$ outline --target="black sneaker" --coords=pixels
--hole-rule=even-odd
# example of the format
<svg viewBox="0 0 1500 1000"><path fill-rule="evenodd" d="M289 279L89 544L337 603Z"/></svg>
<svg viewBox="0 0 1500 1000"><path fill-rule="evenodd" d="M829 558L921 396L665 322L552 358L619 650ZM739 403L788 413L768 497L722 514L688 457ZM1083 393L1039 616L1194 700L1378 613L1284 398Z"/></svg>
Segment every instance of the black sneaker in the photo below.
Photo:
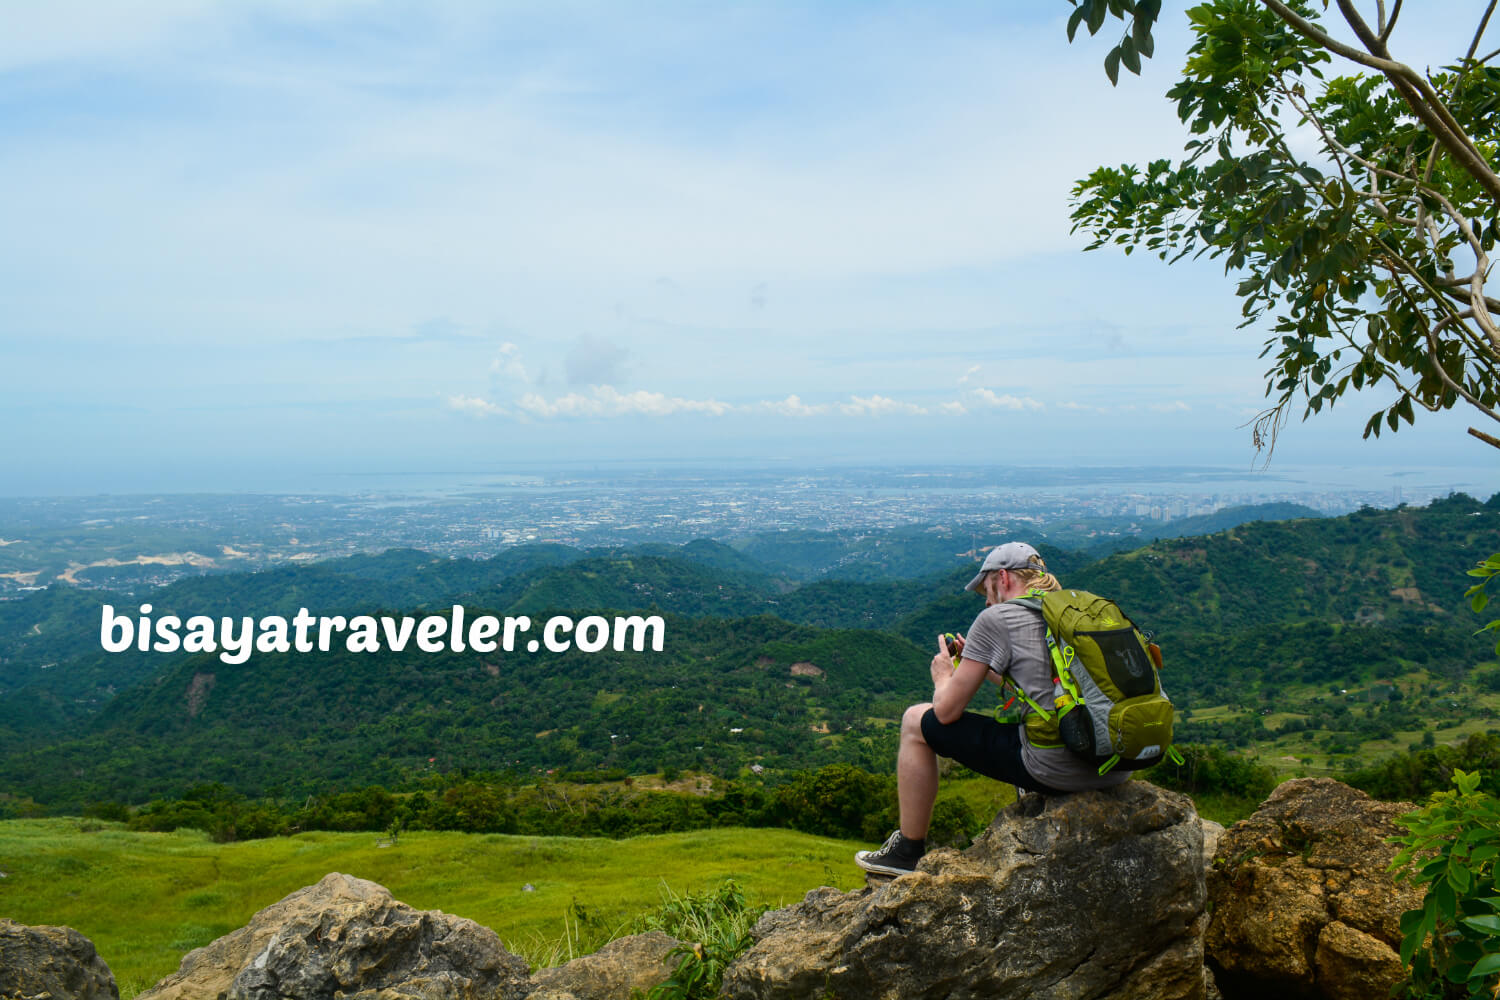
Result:
<svg viewBox="0 0 1500 1000"><path fill-rule="evenodd" d="M866 871L897 876L912 872L925 852L925 843L908 840L897 830L891 834L882 847L875 851L856 851L855 863Z"/></svg>

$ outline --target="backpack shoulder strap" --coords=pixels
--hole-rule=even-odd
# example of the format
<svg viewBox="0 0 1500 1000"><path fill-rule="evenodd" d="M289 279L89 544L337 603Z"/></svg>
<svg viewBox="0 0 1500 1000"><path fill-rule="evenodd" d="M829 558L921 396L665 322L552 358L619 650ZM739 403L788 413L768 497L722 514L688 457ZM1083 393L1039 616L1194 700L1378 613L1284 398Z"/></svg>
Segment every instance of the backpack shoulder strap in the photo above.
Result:
<svg viewBox="0 0 1500 1000"><path fill-rule="evenodd" d="M1004 603L1017 604L1029 608L1040 613L1043 609L1043 596L1045 592L1039 589L1033 589Z"/></svg>
<svg viewBox="0 0 1500 1000"><path fill-rule="evenodd" d="M1045 720L1051 721L1053 715L1028 696L1017 682L1011 677L1005 677L1005 684L1036 713ZM1043 615L1042 590L1033 589L1020 596L1011 599L1004 603L1020 605ZM1049 647L1053 647L1053 637L1050 629L1046 627L1045 616L1043 616L1043 624Z"/></svg>

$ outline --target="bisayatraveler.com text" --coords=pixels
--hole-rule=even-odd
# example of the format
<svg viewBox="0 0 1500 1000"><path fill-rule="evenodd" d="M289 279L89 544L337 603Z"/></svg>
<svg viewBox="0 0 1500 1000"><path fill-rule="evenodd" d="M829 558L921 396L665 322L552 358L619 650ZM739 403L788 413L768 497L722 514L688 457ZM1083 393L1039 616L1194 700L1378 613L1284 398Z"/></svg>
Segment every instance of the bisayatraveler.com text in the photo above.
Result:
<svg viewBox="0 0 1500 1000"><path fill-rule="evenodd" d="M539 629L540 638L531 637L532 619L526 616L478 615L467 621L463 605L452 605L451 614L431 614L419 619L408 616L313 616L304 607L289 621L283 616L213 618L201 614L184 619L170 614L152 618L152 604L142 604L136 617L116 613L113 605L103 605L99 643L106 652L120 652L133 647L141 651L218 653L223 663L243 663L252 653L327 652L337 644L351 652L405 651L409 645L424 653L515 651L518 647L534 653L543 649L556 654L575 649L587 654L603 650L662 651L666 624L660 616L587 616L576 622L568 616L552 616Z"/></svg>

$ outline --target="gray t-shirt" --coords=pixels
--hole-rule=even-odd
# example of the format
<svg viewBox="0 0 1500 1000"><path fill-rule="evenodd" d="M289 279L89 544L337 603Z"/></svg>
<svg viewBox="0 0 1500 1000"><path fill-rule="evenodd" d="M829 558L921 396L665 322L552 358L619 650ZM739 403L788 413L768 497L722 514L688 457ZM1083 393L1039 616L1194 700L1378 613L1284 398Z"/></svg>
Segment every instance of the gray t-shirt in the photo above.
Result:
<svg viewBox="0 0 1500 1000"><path fill-rule="evenodd" d="M1000 680L1009 676L1036 704L1049 711L1053 709L1052 671L1046 643L1046 633L1041 614L1021 604L1007 602L984 609L976 618L967 633L963 657L987 663ZM1068 791L1114 786L1129 779L1129 772L1113 771L1101 776L1094 767L1065 748L1036 748L1026 738L1022 730L1022 760L1028 772L1037 780L1060 791ZM1022 702L1023 711L1029 713L1031 709Z"/></svg>

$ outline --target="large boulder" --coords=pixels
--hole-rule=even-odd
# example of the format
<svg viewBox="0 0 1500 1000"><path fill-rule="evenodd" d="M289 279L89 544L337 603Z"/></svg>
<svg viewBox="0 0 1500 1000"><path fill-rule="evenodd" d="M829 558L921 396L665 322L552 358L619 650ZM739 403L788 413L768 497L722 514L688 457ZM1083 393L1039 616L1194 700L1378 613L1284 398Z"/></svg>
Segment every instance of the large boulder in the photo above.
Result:
<svg viewBox="0 0 1500 1000"><path fill-rule="evenodd" d="M1201 939L1206 920L1202 828L1189 799L1138 780L1114 788L1053 797L1029 796L1003 811L967 851L940 850L927 855L916 872L879 887L844 893L828 888L815 890L794 907L766 914L754 928L755 945L727 970L722 995L733 1000L827 998L929 1000L980 998L1199 1000L1206 991Z"/></svg>
<svg viewBox="0 0 1500 1000"><path fill-rule="evenodd" d="M533 977L538 989L529 1000L570 997L580 1000L629 1000L635 991L646 992L669 977L677 963L669 955L680 943L665 933L654 931L617 939L605 945L596 952L573 960L560 967L540 970Z"/></svg>
<svg viewBox="0 0 1500 1000"><path fill-rule="evenodd" d="M41 997L57 1000L118 1000L119 994L113 975L88 938L72 928L52 926L28 926L0 917L0 1000Z"/></svg>
<svg viewBox="0 0 1500 1000"><path fill-rule="evenodd" d="M179 970L139 996L140 1000L326 1000L336 995L357 1000L521 1000L533 988L525 962L505 949L495 932L470 920L434 911L418 911L393 899L389 891L374 882L332 872L315 885L298 890L255 914L248 925L184 956Z"/></svg>
<svg viewBox="0 0 1500 1000"><path fill-rule="evenodd" d="M1405 830L1394 819L1415 807L1408 803L1384 803L1332 779L1299 779L1281 783L1255 814L1223 833L1208 880L1212 917L1204 945L1225 997L1276 995L1287 998L1322 997L1338 1000L1384 997L1404 973L1399 957L1401 913L1421 906L1421 888L1395 882L1387 870L1398 848L1387 839Z"/></svg>

